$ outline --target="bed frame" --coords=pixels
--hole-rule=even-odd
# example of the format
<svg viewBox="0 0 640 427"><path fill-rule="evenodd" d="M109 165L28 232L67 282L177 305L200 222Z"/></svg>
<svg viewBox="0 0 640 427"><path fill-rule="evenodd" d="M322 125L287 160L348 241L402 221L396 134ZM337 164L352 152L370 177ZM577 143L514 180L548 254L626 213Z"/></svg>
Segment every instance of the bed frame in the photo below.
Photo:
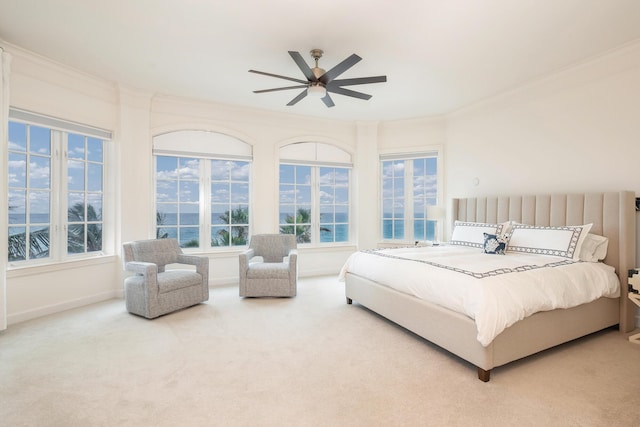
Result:
<svg viewBox="0 0 640 427"><path fill-rule="evenodd" d="M451 222L456 220L497 223L513 220L522 223L543 226L577 225L593 223L591 233L602 235L609 239L607 256L604 262L614 267L621 283L621 298L601 298L591 303L572 308L537 313L511 326L497 336L489 346L483 347L477 340L477 327L471 318L398 291L352 273L346 274L346 291L347 303L356 302L477 366L479 380L489 382L491 369L566 342L615 325L624 333L634 329L634 306L626 296L628 270L635 266L635 195L632 191L599 193L485 197L460 199L452 199Z"/></svg>

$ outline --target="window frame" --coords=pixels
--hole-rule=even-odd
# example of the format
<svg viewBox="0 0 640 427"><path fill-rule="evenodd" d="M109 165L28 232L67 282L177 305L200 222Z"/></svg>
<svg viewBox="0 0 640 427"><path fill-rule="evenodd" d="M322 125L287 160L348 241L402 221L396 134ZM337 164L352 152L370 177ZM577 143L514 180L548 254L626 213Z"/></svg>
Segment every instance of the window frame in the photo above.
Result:
<svg viewBox="0 0 640 427"><path fill-rule="evenodd" d="M379 185L379 198L378 202L379 216L379 227L380 239L381 243L414 244L418 242L437 242L443 234L443 219L434 219L434 240L429 240L415 236L414 223L416 219L414 209L415 204L414 195L414 172L413 161L428 158L436 158L436 177L437 181L436 188L435 206L443 207L443 150L441 145L427 146L420 150L411 149L380 152L378 161ZM384 163L391 161L404 161L403 184L404 205L402 215L402 219L404 223L404 234L402 238L386 238L384 233L385 219L384 204L385 200L384 173ZM425 211L425 220L429 221L426 217L426 208ZM395 211L392 218L395 219Z"/></svg>
<svg viewBox="0 0 640 427"><path fill-rule="evenodd" d="M278 193L277 220L278 232L282 233L282 227L292 226L281 221L282 194L281 193L282 185L280 173L281 166L310 167L310 216L311 242L298 242L298 246L309 248L321 248L351 246L354 242L354 229L353 206L354 199L353 180L353 165L345 160L351 158L351 154L341 148L327 142L306 141L293 143L282 146L280 150L293 148L294 156L282 157L281 151L278 164ZM347 172L347 189L348 201L346 205L348 218L347 227L348 238L344 241L335 241L336 230L333 229L334 241L322 242L322 225L329 222L321 222L322 208L321 187L327 187L321 183L321 172L322 168L342 169ZM332 156L342 156L336 162ZM333 225L338 224L334 218ZM296 155L295 150L300 150ZM339 224L344 225L344 221Z"/></svg>
<svg viewBox="0 0 640 427"><path fill-rule="evenodd" d="M33 267L108 256L113 255L113 220L113 200L108 194L108 184L111 174L109 168L111 156L111 131L11 107L9 111L9 120L8 127L13 123L25 126L27 130L27 144L29 144L29 131L34 127L49 130L49 223L49 248L47 257L31 258L28 253L26 259L7 260L9 269ZM83 190L69 189L69 177L68 152L70 144L69 139L70 134L83 137L85 152L83 160L76 158L72 161L80 161L84 164ZM100 194L101 211L100 220L89 221L86 215L88 207L84 204L83 221L69 221L69 197L70 193L83 194L83 201L87 200L87 194ZM88 138L101 141L102 149L100 191L91 191L87 189L87 164L97 162L87 160L86 150ZM83 240L83 251L71 252L68 240L70 226L80 225L84 227ZM101 250L87 251L87 233L88 225L101 224ZM31 191L30 176L25 176L25 187L12 187L7 179L7 194L16 189L24 189L27 195ZM25 205L25 232L34 224L29 217L29 208ZM7 155L18 152L7 147ZM29 149L25 146L25 156L29 159ZM8 229L16 225L7 222ZM29 168L25 172L30 173Z"/></svg>

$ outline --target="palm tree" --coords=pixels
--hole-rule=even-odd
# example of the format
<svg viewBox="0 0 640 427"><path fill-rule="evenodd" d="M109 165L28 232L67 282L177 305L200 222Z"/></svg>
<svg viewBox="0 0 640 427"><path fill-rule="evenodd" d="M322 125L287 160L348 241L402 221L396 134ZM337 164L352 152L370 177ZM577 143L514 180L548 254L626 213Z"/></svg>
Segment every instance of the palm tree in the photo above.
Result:
<svg viewBox="0 0 640 427"><path fill-rule="evenodd" d="M81 253L85 252L85 222L85 204L82 202L78 202L68 209L68 223L69 221L67 243L69 253ZM101 224L91 223L86 225L86 252L93 252L102 250L102 231ZM86 206L86 214L87 222L96 222L101 220L100 215L91 204Z"/></svg>
<svg viewBox="0 0 640 427"><path fill-rule="evenodd" d="M285 222L292 225L280 226L280 234L295 234L297 243L311 243L311 210L309 209L299 208L296 213L295 219L292 215L286 215ZM331 232L331 229L324 227L320 227L320 232Z"/></svg>
<svg viewBox="0 0 640 427"><path fill-rule="evenodd" d="M39 229L30 231L29 236L29 259L33 259L47 257L49 254L50 243L49 234L49 227L43 227ZM27 241L26 232L11 234L8 237L8 261L19 261L27 259ZM16 208L16 206L9 205L7 210L12 210Z"/></svg>
<svg viewBox="0 0 640 427"><path fill-rule="evenodd" d="M29 259L33 259L47 257L49 254L49 226L41 229L32 231L29 234ZM11 234L8 238L8 261L19 261L27 259L26 246L26 232L21 232L23 233Z"/></svg>
<svg viewBox="0 0 640 427"><path fill-rule="evenodd" d="M161 226L165 224L166 220L166 214L158 211L156 213L156 239L164 239L168 238L168 232L163 232Z"/></svg>
<svg viewBox="0 0 640 427"><path fill-rule="evenodd" d="M233 226L233 224L248 224L249 218L248 207L239 207L233 210L228 210L219 216L219 218L223 224L232 225L230 234L228 229L222 229L218 231L217 236L212 241L212 246L230 246L228 245L238 246L245 245L248 240L248 226Z"/></svg>
<svg viewBox="0 0 640 427"><path fill-rule="evenodd" d="M286 215L285 222L288 224L292 224L294 225L280 226L280 234L295 234L297 243L311 243L311 228L310 224L311 220L311 213L310 209L299 208L296 213L295 219L292 215Z"/></svg>
<svg viewBox="0 0 640 427"><path fill-rule="evenodd" d="M81 253L85 252L85 226L84 222L85 214L84 203L79 202L68 209L68 219L69 223L67 244L69 253ZM49 256L50 240L49 227L46 226L36 230L33 230L28 233L29 237L29 259L43 258ZM26 232L9 235L8 241L8 257L9 261L27 260L27 241ZM102 251L102 233L101 224L89 223L86 230L87 237L86 246L86 252ZM87 205L86 216L89 222L93 221L96 222L101 220L100 215L92 205ZM10 206L9 209L14 208Z"/></svg>

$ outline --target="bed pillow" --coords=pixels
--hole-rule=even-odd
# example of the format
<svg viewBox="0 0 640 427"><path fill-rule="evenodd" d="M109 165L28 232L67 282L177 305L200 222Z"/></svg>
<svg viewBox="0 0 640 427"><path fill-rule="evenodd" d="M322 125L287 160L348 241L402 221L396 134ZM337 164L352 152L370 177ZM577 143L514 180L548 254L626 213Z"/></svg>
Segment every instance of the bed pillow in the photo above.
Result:
<svg viewBox="0 0 640 427"><path fill-rule="evenodd" d="M455 221L451 239L449 243L453 245L457 245L481 248L484 246L484 233L498 235L502 233L503 224L496 224L472 222Z"/></svg>
<svg viewBox="0 0 640 427"><path fill-rule="evenodd" d="M591 224L576 226L563 226L555 227L533 226L521 224L514 224L508 236L508 240L507 251L557 256L577 260L579 259L580 251L582 245L588 233L592 226Z"/></svg>
<svg viewBox="0 0 640 427"><path fill-rule="evenodd" d="M588 233L585 238L580 249L579 259L582 261L593 262L603 261L606 256L608 247L608 238L594 234Z"/></svg>
<svg viewBox="0 0 640 427"><path fill-rule="evenodd" d="M490 254L505 255L506 248L507 242L505 236L492 234L484 233L484 241L483 252L486 254Z"/></svg>

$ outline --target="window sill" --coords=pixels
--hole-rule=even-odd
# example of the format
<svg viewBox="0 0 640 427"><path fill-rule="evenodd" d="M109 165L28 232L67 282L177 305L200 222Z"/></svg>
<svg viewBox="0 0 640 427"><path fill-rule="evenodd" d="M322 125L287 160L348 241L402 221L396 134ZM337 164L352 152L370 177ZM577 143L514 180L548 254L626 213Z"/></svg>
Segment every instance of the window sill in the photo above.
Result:
<svg viewBox="0 0 640 427"><path fill-rule="evenodd" d="M379 241L377 245L378 248L384 248L407 247L414 247L412 246L421 247L434 246L433 241L419 241L418 245L415 241ZM439 242L439 246L443 244L443 242Z"/></svg>
<svg viewBox="0 0 640 427"><path fill-rule="evenodd" d="M7 278L15 278L48 273L73 269L95 265L100 265L112 263L116 261L116 257L113 255L102 255L87 258L69 259L62 261L34 264L12 265L9 263L6 274Z"/></svg>
<svg viewBox="0 0 640 427"><path fill-rule="evenodd" d="M350 243L343 244L333 244L324 246L322 245L313 245L299 244L297 249L301 252L321 252L340 251L344 251L349 250L356 251L358 247L354 244Z"/></svg>
<svg viewBox="0 0 640 427"><path fill-rule="evenodd" d="M311 244L298 244L297 248L299 252L306 252L311 253L315 252L350 251L357 251L357 246L352 243L345 243L343 244L313 245ZM237 256L248 249L248 245L246 246L236 247L229 249L211 251L189 250L183 248L183 252L188 255L205 256L213 259L218 258L223 258Z"/></svg>

